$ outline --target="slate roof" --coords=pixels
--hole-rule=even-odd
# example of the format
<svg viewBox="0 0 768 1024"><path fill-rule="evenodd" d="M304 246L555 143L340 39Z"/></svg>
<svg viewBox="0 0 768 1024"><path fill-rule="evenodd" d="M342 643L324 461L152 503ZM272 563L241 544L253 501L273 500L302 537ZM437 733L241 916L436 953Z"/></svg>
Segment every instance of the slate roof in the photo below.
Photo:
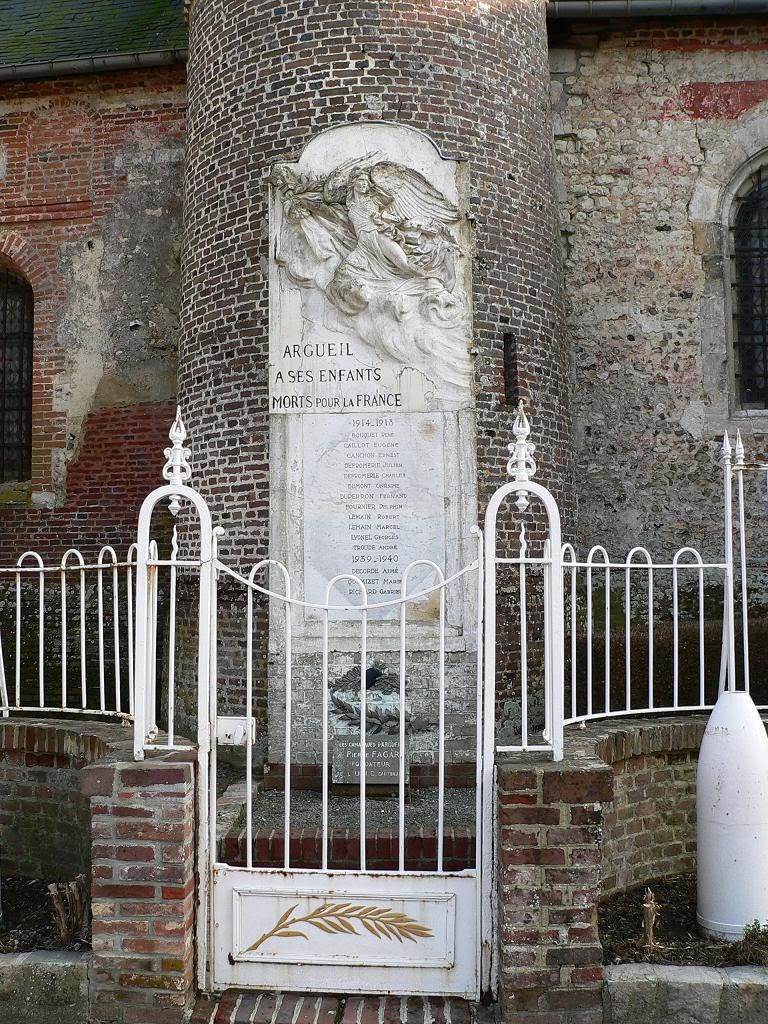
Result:
<svg viewBox="0 0 768 1024"><path fill-rule="evenodd" d="M87 59L93 57L187 49L187 36L181 0L0 0L0 67Z"/></svg>

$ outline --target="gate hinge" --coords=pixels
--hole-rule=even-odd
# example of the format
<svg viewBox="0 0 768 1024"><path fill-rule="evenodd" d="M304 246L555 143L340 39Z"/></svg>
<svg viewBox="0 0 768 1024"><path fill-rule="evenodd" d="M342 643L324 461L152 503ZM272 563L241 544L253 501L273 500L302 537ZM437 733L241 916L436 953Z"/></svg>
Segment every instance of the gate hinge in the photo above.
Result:
<svg viewBox="0 0 768 1024"><path fill-rule="evenodd" d="M216 742L221 745L244 746L247 742L248 729L250 731L251 742L255 742L256 733L255 724L255 718L242 716L218 716L216 720Z"/></svg>

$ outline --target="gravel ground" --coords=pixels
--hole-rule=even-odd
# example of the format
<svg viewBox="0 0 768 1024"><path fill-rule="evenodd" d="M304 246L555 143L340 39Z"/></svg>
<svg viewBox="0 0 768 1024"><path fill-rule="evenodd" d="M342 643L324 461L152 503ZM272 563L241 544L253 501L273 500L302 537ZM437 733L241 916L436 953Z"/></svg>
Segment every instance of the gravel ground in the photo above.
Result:
<svg viewBox="0 0 768 1024"><path fill-rule="evenodd" d="M409 801L406 793L405 820L407 829L435 829L437 822L437 790L413 789ZM473 789L462 788L445 790L444 821L447 828L474 828L475 816L475 795ZM253 808L253 829L283 829L283 793L280 789L254 793ZM322 805L320 792L293 791L291 795L291 829L320 827L322 822ZM366 830L398 827L398 797L377 797L366 800ZM329 827L357 829L359 825L359 797L333 794L329 798ZM244 784L240 783L228 792L228 799L236 797L244 801Z"/></svg>

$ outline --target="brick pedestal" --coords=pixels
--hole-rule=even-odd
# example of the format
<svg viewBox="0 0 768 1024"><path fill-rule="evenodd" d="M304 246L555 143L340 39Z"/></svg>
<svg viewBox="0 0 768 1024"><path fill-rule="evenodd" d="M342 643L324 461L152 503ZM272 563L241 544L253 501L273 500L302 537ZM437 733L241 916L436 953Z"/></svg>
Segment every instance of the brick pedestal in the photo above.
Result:
<svg viewBox="0 0 768 1024"><path fill-rule="evenodd" d="M92 765L82 771L83 793L91 797L93 882L92 886L93 942L90 1024L179 1024L194 998L194 923L195 877L194 848L195 825L194 752L155 757L141 763L122 761Z"/></svg>
<svg viewBox="0 0 768 1024"><path fill-rule="evenodd" d="M500 997L505 1021L516 1024L602 1024L602 949L598 939L597 906L600 893L600 841L603 804L613 798L613 778L611 768L597 757L583 756L559 763L512 758L498 767L499 829L499 869L498 884L500 948Z"/></svg>

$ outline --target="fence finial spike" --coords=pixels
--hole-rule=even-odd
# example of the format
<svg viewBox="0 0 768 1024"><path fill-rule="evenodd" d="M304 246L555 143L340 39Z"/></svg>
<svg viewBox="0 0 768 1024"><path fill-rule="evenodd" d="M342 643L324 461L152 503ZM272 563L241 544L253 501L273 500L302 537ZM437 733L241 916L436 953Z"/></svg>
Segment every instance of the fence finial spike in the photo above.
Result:
<svg viewBox="0 0 768 1024"><path fill-rule="evenodd" d="M163 471L163 476L171 485L185 486L191 478L191 468L188 461L191 456L191 450L183 445L188 435L181 416L181 408L177 405L176 416L168 434L172 446L163 450L167 461ZM172 495L169 504L169 509L172 515L176 516L181 506L177 495Z"/></svg>
<svg viewBox="0 0 768 1024"><path fill-rule="evenodd" d="M507 465L507 472L515 481L528 481L535 475L537 467L533 457L535 445L528 440L530 433L530 424L525 412L523 400L520 398L516 417L513 424L512 431L516 440L508 445L510 456ZM516 502L518 509L522 512L526 510L528 506L527 492L521 491Z"/></svg>
<svg viewBox="0 0 768 1024"><path fill-rule="evenodd" d="M530 434L530 424L525 412L523 399L519 399L516 417L513 426L513 432L518 441L527 439Z"/></svg>
<svg viewBox="0 0 768 1024"><path fill-rule="evenodd" d="M722 453L724 457L730 457L732 450L728 432L726 431L723 437L722 449Z"/></svg>
<svg viewBox="0 0 768 1024"><path fill-rule="evenodd" d="M745 458L745 449L741 435L740 430L737 430L736 441L734 450L736 466L743 466Z"/></svg>

